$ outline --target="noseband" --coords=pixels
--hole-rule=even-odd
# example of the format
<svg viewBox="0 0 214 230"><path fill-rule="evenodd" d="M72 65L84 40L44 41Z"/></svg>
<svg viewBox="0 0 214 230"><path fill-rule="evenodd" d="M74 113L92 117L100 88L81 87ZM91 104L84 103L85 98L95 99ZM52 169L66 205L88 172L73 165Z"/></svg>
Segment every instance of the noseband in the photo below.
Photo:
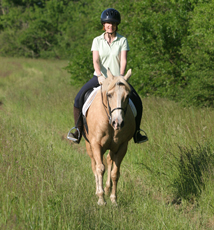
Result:
<svg viewBox="0 0 214 230"><path fill-rule="evenodd" d="M122 110L124 112L124 116L125 115L127 111L127 108L128 104L125 109L121 107L117 107L111 110L111 109L108 98L107 93L106 94L107 100L108 112L107 112L106 108L107 108L103 101L102 86L101 84L101 91L102 103L104 107L106 113L109 120L109 124L111 124L111 119L112 121L111 114L116 110ZM123 84L119 82L119 83L116 84L121 85L119 84L123 85ZM109 112L109 114L107 113Z"/></svg>

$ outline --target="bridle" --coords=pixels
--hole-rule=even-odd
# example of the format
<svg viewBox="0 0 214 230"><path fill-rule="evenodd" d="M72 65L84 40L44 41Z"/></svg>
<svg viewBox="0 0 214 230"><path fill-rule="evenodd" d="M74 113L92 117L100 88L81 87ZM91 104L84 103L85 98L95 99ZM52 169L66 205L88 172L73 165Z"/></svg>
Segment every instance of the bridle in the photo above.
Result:
<svg viewBox="0 0 214 230"><path fill-rule="evenodd" d="M125 113L123 114L126 115L128 104L127 105L125 108L125 109L121 107L117 107L111 110L111 109L108 98L107 94L106 92L107 103L107 107L104 103L103 100L102 85L101 86L101 93L102 103L104 107L106 113L109 120L109 124L113 123L110 121L112 121L111 114L116 110L121 110ZM123 83L119 82L115 85L124 85ZM108 107L108 111L107 113L107 109Z"/></svg>

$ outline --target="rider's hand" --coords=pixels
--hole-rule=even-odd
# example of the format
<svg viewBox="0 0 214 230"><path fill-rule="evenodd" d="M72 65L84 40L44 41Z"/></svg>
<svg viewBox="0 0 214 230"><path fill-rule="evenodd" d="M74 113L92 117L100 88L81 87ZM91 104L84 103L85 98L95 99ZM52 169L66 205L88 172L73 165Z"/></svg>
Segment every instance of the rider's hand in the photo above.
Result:
<svg viewBox="0 0 214 230"><path fill-rule="evenodd" d="M102 73L101 76L98 77L98 81L100 85L102 85L105 79L105 78Z"/></svg>

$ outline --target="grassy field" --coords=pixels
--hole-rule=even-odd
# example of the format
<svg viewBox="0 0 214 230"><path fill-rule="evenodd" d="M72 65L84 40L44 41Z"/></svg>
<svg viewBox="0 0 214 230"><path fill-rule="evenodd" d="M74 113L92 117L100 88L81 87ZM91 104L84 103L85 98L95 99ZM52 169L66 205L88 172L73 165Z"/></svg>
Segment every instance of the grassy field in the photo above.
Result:
<svg viewBox="0 0 214 230"><path fill-rule="evenodd" d="M144 229L148 230L167 229L179 229L214 229L214 111L210 109L183 108L178 104L164 99L154 98L143 99L144 113L141 127L146 131L149 137L149 142L139 145L130 142L129 148L121 167L121 175L118 188L118 207L111 206L110 198L106 197L107 205L103 207L98 207L95 192L95 182L91 167L90 159L86 153L84 141L79 145L74 145L66 139L67 133L74 123L72 110L74 98L78 90L70 84L70 76L62 68L68 65L66 61L39 60L0 58L0 203L0 229L95 229Z"/></svg>

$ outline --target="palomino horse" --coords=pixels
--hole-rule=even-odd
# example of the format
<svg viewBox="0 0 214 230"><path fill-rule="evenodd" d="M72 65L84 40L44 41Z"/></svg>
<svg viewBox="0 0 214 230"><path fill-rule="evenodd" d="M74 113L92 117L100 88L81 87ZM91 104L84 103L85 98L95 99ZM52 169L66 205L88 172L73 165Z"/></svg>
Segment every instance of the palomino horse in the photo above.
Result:
<svg viewBox="0 0 214 230"><path fill-rule="evenodd" d="M104 80L100 90L99 90L86 114L86 119L88 127L88 132L84 131L87 139L86 144L87 152L91 159L91 164L93 172L95 176L96 186L96 195L99 197L98 202L99 205L105 205L103 185L103 177L105 169L103 162L103 156L106 150L110 150L107 156L107 165L108 175L105 190L105 194L109 194L112 186L112 191L110 197L112 203L117 205L116 199L117 185L120 174L120 165L127 151L128 141L133 137L135 130L135 119L129 103L129 98L130 88L127 82L131 75L131 68L124 77L116 77L111 74L109 69L107 73L108 77Z"/></svg>

